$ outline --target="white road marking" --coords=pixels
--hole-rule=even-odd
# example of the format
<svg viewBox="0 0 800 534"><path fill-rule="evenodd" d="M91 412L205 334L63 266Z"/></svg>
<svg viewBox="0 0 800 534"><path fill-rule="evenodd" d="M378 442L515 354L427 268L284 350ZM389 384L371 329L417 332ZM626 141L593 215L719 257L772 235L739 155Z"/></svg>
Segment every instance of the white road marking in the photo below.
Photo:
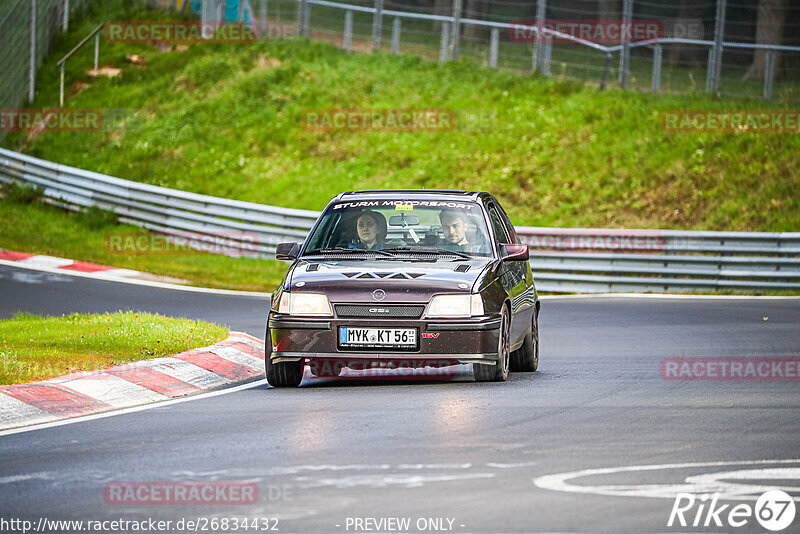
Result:
<svg viewBox="0 0 800 534"><path fill-rule="evenodd" d="M674 499L678 492L693 493L720 493L720 499L755 501L764 490L765 486L730 483L721 480L727 478L750 479L762 481L773 479L786 480L784 479L800 480L800 468L795 467L783 468L760 468L744 471L729 471L689 476L684 479L684 483L672 484L647 484L579 485L568 482L578 478L611 474L710 467L741 466L759 466L800 464L800 459L784 459L778 460L732 461L630 466L583 470L543 476L533 479L534 484L539 488L565 492L613 496L660 498ZM800 502L800 495L793 499ZM769 486L770 490L778 486ZM799 488L793 487L793 492Z"/></svg>

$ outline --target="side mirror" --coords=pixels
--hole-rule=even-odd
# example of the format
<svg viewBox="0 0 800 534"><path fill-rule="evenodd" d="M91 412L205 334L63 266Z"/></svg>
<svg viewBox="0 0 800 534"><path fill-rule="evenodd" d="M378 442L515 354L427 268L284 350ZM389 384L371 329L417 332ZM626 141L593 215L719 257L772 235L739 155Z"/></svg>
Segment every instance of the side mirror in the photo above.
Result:
<svg viewBox="0 0 800 534"><path fill-rule="evenodd" d="M512 261L525 261L529 260L529 255L528 246L525 244L501 244L501 259L506 259Z"/></svg>
<svg viewBox="0 0 800 534"><path fill-rule="evenodd" d="M300 248L300 243L282 243L277 245L276 250L276 258L279 260L295 260L299 254Z"/></svg>

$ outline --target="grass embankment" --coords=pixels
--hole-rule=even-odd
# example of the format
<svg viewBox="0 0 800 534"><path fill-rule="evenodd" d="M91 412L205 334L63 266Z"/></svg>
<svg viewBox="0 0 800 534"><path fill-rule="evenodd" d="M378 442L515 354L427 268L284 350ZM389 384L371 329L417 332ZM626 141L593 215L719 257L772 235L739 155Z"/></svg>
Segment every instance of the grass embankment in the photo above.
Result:
<svg viewBox="0 0 800 534"><path fill-rule="evenodd" d="M58 318L19 314L10 319L0 320L0 384L13 384L46 379L78 371L101 369L145 359L168 356L194 348L210 345L228 337L228 330L214 324L145 313L120 312L100 315L82 315L76 314Z"/></svg>
<svg viewBox="0 0 800 534"><path fill-rule="evenodd" d="M660 112L675 109L771 109L792 103L722 100L704 96L656 95L615 90L602 91L576 83L490 70L467 60L440 64L409 56L343 53L332 45L291 39L242 45L192 45L186 50L163 51L148 45L103 44L102 64L122 68L119 77L91 80L82 68L92 63L88 47L69 63L70 108L129 108L133 115L105 131L80 133L46 132L34 139L12 134L5 144L43 158L128 179L212 195L276 205L319 210L339 191L369 188L459 188L487 190L498 196L517 225L612 227L760 231L793 231L800 228L800 136L793 134L667 133L660 128ZM312 132L304 128L304 111L330 108L442 108L454 110L459 121L453 132ZM35 107L50 107L58 100L55 61L101 19L95 14L62 38L42 70ZM44 225L27 237L20 234L14 246L28 251L48 240L48 252L59 256L59 239L47 238L57 225ZM165 272L165 264L177 263L175 270L196 270L171 257L127 259L141 269L196 280L191 273ZM105 2L103 19L147 20L153 16L136 5L126 12L118 0ZM224 258L219 271L209 264L208 278L231 280L219 286L255 288L252 283L239 284ZM98 249L75 247L80 259L100 261ZM125 53L137 53L146 59L143 66L124 62ZM282 268L256 264L270 273ZM25 217L21 210L5 217Z"/></svg>

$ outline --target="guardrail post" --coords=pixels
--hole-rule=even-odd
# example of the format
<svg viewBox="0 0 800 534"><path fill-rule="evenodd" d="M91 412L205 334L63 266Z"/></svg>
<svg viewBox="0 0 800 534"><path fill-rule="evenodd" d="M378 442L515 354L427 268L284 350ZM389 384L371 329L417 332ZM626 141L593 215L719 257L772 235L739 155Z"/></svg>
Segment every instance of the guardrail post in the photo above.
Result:
<svg viewBox="0 0 800 534"><path fill-rule="evenodd" d="M391 50L392 54L399 54L399 47L401 27L401 21L400 17L396 17L393 19L392 34L392 39Z"/></svg>
<svg viewBox="0 0 800 534"><path fill-rule="evenodd" d="M352 37L353 15L353 10L346 10L345 15L344 27L343 44L343 49L350 52L352 45Z"/></svg>
<svg viewBox="0 0 800 534"><path fill-rule="evenodd" d="M545 37L543 49L543 53L542 74L546 76L550 76L551 72L551 58L552 52L553 38L548 36L549 37Z"/></svg>
<svg viewBox="0 0 800 534"><path fill-rule="evenodd" d="M376 51L380 50L382 33L383 0L374 0L374 10L372 40L372 50Z"/></svg>
<svg viewBox="0 0 800 534"><path fill-rule="evenodd" d="M490 68L497 68L498 55L499 39L499 28L491 28L490 51Z"/></svg>
<svg viewBox="0 0 800 534"><path fill-rule="evenodd" d="M770 100L772 96L774 78L775 56L775 52L771 50L766 52L765 61L766 61L765 65L764 94L763 96L765 100Z"/></svg>
<svg viewBox="0 0 800 534"><path fill-rule="evenodd" d="M69 18L70 0L64 0L63 7L63 14L62 31L67 33L69 25Z"/></svg>
<svg viewBox="0 0 800 534"><path fill-rule="evenodd" d="M31 102L34 100L35 94L36 58L36 38L37 16L37 0L31 0L31 13L30 36L30 58L29 81L29 86L28 101Z"/></svg>
<svg viewBox="0 0 800 534"><path fill-rule="evenodd" d="M99 60L100 38L100 33L97 33L95 37L94 61L94 70L97 71L99 66Z"/></svg>
<svg viewBox="0 0 800 534"><path fill-rule="evenodd" d="M653 93L660 92L662 59L663 51L661 45L655 45L653 48L653 59L652 80L651 89Z"/></svg>
<svg viewBox="0 0 800 534"><path fill-rule="evenodd" d="M619 83L622 88L626 88L628 83L630 62L630 39L623 37L621 31L622 46L620 56L620 62ZM623 27L626 27L630 25L632 20L633 6L633 0L624 0L623 4L622 23Z"/></svg>
<svg viewBox="0 0 800 534"><path fill-rule="evenodd" d="M298 21L298 33L304 37L308 35L308 23L309 19L307 15L309 8L307 0L300 0L299 6Z"/></svg>
<svg viewBox="0 0 800 534"><path fill-rule="evenodd" d="M462 0L453 0L453 11L452 13L453 19L449 41L448 50L448 57L453 60L457 60L459 54L461 21L463 9L463 4Z"/></svg>
<svg viewBox="0 0 800 534"><path fill-rule="evenodd" d="M709 92L714 92L719 91L720 87L722 59L723 51L723 41L725 28L726 6L726 0L717 0L717 5L714 36L714 43L713 47L714 53L711 71L710 85Z"/></svg>
<svg viewBox="0 0 800 534"><path fill-rule="evenodd" d="M447 20L442 22L441 31L440 56L439 59L440 62L446 62L448 55L448 38L450 31L450 24Z"/></svg>
<svg viewBox="0 0 800 534"><path fill-rule="evenodd" d="M533 67L534 73L543 64L542 51L543 53L542 46L544 36L543 33L544 23L546 15L546 0L538 0L537 4L536 21L536 33L533 57Z"/></svg>

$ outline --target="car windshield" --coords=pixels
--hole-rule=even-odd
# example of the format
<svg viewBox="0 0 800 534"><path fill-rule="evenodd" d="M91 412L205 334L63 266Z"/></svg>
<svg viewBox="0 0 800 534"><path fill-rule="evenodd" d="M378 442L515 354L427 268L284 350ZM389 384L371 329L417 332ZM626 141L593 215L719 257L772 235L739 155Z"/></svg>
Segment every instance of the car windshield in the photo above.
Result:
<svg viewBox="0 0 800 534"><path fill-rule="evenodd" d="M478 203L461 201L441 201L398 198L393 199L341 201L329 206L310 237L303 256L333 255L356 255L380 259L388 259L411 255L417 258L427 256L454 260L492 256L492 246L481 207Z"/></svg>

